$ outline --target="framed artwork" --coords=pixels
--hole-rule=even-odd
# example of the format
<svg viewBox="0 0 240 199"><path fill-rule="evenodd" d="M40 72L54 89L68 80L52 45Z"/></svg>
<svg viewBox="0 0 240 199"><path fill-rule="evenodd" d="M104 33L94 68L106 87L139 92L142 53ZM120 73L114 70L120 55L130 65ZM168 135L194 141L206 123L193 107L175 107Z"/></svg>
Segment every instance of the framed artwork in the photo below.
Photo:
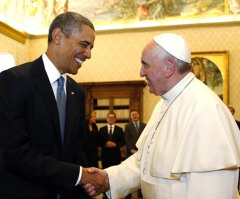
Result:
<svg viewBox="0 0 240 199"><path fill-rule="evenodd" d="M191 65L192 67L192 71L198 79L199 79L203 82L217 94L223 101L227 106L228 104L228 81L229 83L228 75L229 77L228 68L228 60L229 52L227 51L214 51L212 52L193 52L192 55Z"/></svg>

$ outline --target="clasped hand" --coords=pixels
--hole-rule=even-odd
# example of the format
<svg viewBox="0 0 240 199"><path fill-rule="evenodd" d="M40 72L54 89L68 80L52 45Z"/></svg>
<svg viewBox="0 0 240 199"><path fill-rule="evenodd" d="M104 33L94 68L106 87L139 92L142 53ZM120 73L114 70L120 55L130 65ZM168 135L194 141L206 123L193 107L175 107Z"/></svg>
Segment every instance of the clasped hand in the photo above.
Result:
<svg viewBox="0 0 240 199"><path fill-rule="evenodd" d="M109 181L107 172L103 170L95 168L91 167L93 168L83 168L82 173L82 177L80 181L80 184L88 194L90 196L96 196L100 194L101 193L108 191L110 187L109 186Z"/></svg>
<svg viewBox="0 0 240 199"><path fill-rule="evenodd" d="M105 147L108 148L112 148L116 147L116 143L112 142L113 141L110 141L106 142L106 143Z"/></svg>

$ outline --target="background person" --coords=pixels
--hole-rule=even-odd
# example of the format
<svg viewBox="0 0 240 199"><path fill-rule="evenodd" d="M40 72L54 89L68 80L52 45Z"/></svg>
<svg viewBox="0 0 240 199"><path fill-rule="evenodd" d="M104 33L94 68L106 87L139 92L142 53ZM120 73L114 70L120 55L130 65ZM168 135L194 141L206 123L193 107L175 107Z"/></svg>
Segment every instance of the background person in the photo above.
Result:
<svg viewBox="0 0 240 199"><path fill-rule="evenodd" d="M136 110L131 110L131 112L130 114L132 122L125 125L125 129L124 133L125 135L126 153L126 158L127 158L133 154L137 152L138 148L137 150L136 143L137 141L146 125L146 124L142 122L139 120L140 116L139 112Z"/></svg>
<svg viewBox="0 0 240 199"><path fill-rule="evenodd" d="M112 112L111 112L107 114L107 125L100 128L99 133L99 144L101 147L101 156L102 168L104 169L114 165L117 165L121 163L121 155L120 148L125 144L124 141L124 136L123 129L115 124L116 120L116 114Z"/></svg>
<svg viewBox="0 0 240 199"><path fill-rule="evenodd" d="M98 128L96 124L96 111L92 111L90 115L89 113L86 118L87 119L86 126L87 133L87 137L88 153L87 151L88 157L88 166L91 167L99 167L98 164L99 157L98 156Z"/></svg>

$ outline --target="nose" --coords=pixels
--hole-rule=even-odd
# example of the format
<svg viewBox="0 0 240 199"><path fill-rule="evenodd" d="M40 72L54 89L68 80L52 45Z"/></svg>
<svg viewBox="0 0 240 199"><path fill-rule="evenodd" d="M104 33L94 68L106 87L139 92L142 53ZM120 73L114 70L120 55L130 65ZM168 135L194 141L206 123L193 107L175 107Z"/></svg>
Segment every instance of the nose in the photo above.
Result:
<svg viewBox="0 0 240 199"><path fill-rule="evenodd" d="M91 57L91 48L85 48L84 54L86 58L86 59L90 59Z"/></svg>
<svg viewBox="0 0 240 199"><path fill-rule="evenodd" d="M140 72L140 76L143 77L145 76L145 72L143 67L141 67Z"/></svg>

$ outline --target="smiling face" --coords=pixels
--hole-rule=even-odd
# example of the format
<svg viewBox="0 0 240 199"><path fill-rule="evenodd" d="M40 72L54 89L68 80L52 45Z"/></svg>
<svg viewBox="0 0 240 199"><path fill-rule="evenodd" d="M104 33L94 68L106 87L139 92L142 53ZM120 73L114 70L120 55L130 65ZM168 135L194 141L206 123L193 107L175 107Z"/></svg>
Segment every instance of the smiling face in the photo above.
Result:
<svg viewBox="0 0 240 199"><path fill-rule="evenodd" d="M157 95L161 95L167 92L166 86L167 84L166 74L167 66L167 62L163 60L165 59L159 57L159 51L158 53L156 52L157 45L154 41L151 41L143 50L141 59L142 65L141 69L140 74L141 77L145 77L148 83L149 88L149 92L154 94ZM161 50L159 49L157 49L157 50Z"/></svg>
<svg viewBox="0 0 240 199"><path fill-rule="evenodd" d="M52 56L52 61L57 68L61 74L68 73L73 74L77 74L78 70L82 65L82 64L86 59L90 59L91 57L91 51L94 45L95 35L95 33L93 29L86 25L82 25L81 32L75 31L70 36L66 37L66 35L60 30L62 29L56 28L53 32L53 43L55 44L53 48L48 51L47 50L47 55L51 58Z"/></svg>
<svg viewBox="0 0 240 199"><path fill-rule="evenodd" d="M139 120L140 115L139 115L138 111L131 111L131 117L132 121L136 122L140 121Z"/></svg>
<svg viewBox="0 0 240 199"><path fill-rule="evenodd" d="M109 125L113 125L116 121L116 116L114 115L115 114L109 113L107 117L107 121Z"/></svg>

